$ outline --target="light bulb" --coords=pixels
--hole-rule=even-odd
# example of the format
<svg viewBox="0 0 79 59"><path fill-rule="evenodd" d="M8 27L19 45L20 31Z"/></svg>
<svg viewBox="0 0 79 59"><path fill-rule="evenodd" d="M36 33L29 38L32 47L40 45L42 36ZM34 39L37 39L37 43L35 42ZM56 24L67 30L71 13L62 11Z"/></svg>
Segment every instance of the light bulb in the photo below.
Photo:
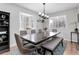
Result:
<svg viewBox="0 0 79 59"><path fill-rule="evenodd" d="M47 15L44 16L47 17Z"/></svg>
<svg viewBox="0 0 79 59"><path fill-rule="evenodd" d="M48 14L46 17L49 18Z"/></svg>
<svg viewBox="0 0 79 59"><path fill-rule="evenodd" d="M42 16L44 16L44 13L42 13Z"/></svg>
<svg viewBox="0 0 79 59"><path fill-rule="evenodd" d="M41 15L41 12L39 12L39 15Z"/></svg>

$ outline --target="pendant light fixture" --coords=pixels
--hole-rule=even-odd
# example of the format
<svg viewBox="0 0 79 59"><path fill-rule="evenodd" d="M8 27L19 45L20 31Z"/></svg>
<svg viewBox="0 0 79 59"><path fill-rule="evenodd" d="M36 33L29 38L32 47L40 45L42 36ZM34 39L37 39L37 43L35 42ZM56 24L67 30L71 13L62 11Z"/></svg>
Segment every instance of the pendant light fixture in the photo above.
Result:
<svg viewBox="0 0 79 59"><path fill-rule="evenodd" d="M43 12L39 12L39 16L43 19L48 19L50 17L46 14L45 9L45 4L47 3L43 3Z"/></svg>

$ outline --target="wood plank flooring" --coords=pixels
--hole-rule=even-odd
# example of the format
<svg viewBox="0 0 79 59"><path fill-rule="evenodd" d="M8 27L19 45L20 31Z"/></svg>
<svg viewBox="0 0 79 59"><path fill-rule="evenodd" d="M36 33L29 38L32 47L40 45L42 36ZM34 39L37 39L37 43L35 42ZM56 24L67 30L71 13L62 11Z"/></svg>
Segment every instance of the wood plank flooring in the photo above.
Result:
<svg viewBox="0 0 79 59"><path fill-rule="evenodd" d="M64 52L64 55L79 55L79 45L75 43L67 42L67 44L66 48Z"/></svg>
<svg viewBox="0 0 79 59"><path fill-rule="evenodd" d="M72 43L68 41L67 44L66 49L65 47L64 55L79 55L79 45L75 44L77 43ZM17 48L17 46L15 46L11 48L10 51L16 50ZM9 52L5 52L7 53L3 53L2 55L10 55Z"/></svg>

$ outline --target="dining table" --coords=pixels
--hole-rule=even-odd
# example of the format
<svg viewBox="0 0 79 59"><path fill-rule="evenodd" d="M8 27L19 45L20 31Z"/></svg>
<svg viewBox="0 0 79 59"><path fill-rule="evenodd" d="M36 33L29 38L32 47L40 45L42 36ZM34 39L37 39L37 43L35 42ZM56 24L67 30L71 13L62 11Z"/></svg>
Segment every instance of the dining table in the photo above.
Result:
<svg viewBox="0 0 79 59"><path fill-rule="evenodd" d="M40 33L31 33L21 36L21 38L22 38L26 41L34 45L37 45L41 43L46 41L47 40L48 40L53 37L56 36L62 32L45 32L47 33L42 32Z"/></svg>

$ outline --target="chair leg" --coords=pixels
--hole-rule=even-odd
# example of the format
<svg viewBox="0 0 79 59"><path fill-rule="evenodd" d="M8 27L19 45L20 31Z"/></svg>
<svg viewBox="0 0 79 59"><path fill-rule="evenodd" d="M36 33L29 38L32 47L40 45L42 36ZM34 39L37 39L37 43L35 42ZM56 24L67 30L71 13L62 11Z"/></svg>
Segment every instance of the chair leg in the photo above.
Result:
<svg viewBox="0 0 79 59"><path fill-rule="evenodd" d="M63 47L63 38L61 42L61 43Z"/></svg>
<svg viewBox="0 0 79 59"><path fill-rule="evenodd" d="M38 50L37 48L37 52L40 54L42 54L42 48L39 48Z"/></svg>
<svg viewBox="0 0 79 59"><path fill-rule="evenodd" d="M53 55L53 51L52 50L51 55Z"/></svg>
<svg viewBox="0 0 79 59"><path fill-rule="evenodd" d="M46 52L46 51L44 48L43 53L44 56Z"/></svg>

